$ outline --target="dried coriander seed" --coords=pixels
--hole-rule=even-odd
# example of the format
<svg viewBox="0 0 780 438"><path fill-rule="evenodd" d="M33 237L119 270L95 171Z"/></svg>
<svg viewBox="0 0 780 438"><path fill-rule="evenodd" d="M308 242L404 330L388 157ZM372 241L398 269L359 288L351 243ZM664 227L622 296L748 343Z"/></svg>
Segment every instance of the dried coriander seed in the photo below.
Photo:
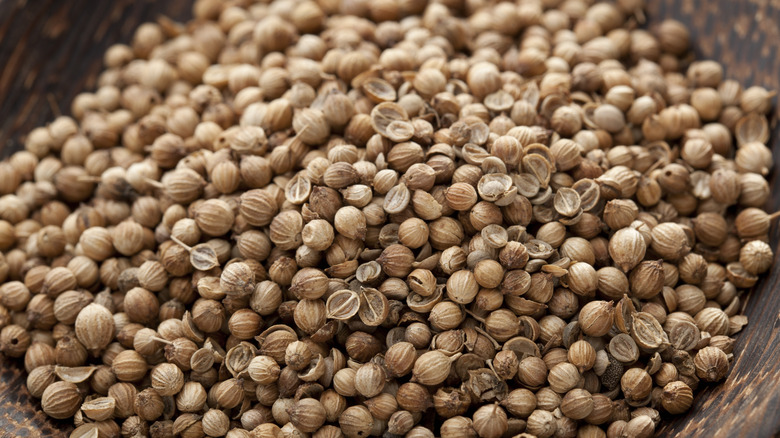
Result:
<svg viewBox="0 0 780 438"><path fill-rule="evenodd" d="M696 375L705 380L711 382L715 382L724 378L729 368L729 361L727 355L720 349L713 347L706 347L698 351L694 359L694 363L696 370Z"/></svg>
<svg viewBox="0 0 780 438"><path fill-rule="evenodd" d="M95 355L113 340L113 333L115 325L110 311L101 305L95 304L90 304L81 310L75 320L75 329L76 335L81 343Z"/></svg>
<svg viewBox="0 0 780 438"><path fill-rule="evenodd" d="M479 408L472 416L472 422L474 429L480 436L491 437L497 437L502 435L507 430L508 426L507 417L504 409L496 404L492 405L486 405Z"/></svg>
<svg viewBox="0 0 780 438"><path fill-rule="evenodd" d="M462 15L439 3L416 2L405 9L384 0L363 7L305 2L262 12L239 4L224 8L208 0L196 4L193 23L142 24L130 45L115 45L108 51L99 91L78 95L72 113L30 133L23 150L0 164L0 352L25 359L31 393L44 399L44 412L74 418L77 435L224 436L275 435L432 437L434 432L454 436L652 436L660 420L657 405L672 414L689 410L698 380L715 381L726 375L736 333L748 322L738 313L744 294L772 264L773 252L766 242L773 215L760 209L769 197L771 91L723 79L723 68L713 61L688 62L689 33L680 22L665 21L651 31L635 30L630 18L638 12L609 4L476 4ZM75 411L58 409L44 391L64 382L77 385ZM442 416L440 430L428 430L430 413ZM241 415L231 420L226 411L240 407Z"/></svg>
<svg viewBox="0 0 780 438"><path fill-rule="evenodd" d="M603 301L594 301L584 306L580 312L580 324L584 333L593 336L603 336L609 331L612 326L613 322L614 309L612 303Z"/></svg>
<svg viewBox="0 0 780 438"><path fill-rule="evenodd" d="M693 394L691 388L684 383L679 381L673 381L664 386L661 402L664 409L673 414L677 414L685 412L690 408L693 402Z"/></svg>
<svg viewBox="0 0 780 438"><path fill-rule="evenodd" d="M45 413L53 418L60 419L68 418L74 415L80 408L82 398L77 386L73 383L61 381L53 383L44 390L41 399L42 408Z"/></svg>

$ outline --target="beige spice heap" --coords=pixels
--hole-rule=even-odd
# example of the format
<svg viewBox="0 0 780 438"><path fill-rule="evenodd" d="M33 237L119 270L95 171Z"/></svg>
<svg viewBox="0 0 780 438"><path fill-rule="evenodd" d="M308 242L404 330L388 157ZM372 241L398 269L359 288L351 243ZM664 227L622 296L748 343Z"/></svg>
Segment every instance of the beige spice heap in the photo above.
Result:
<svg viewBox="0 0 780 438"><path fill-rule="evenodd" d="M739 312L743 295L773 263L768 234L773 215L766 213L772 157L767 116L774 93L725 79L717 62L690 60L688 30L671 20L642 30L642 0L605 3L588 0L285 0L269 2L197 0L192 21L184 26L166 19L140 26L130 44L110 47L97 92L78 95L71 113L29 133L23 150L0 163L0 352L25 361L28 389L51 418L73 420L73 437L484 437L651 437L664 415L687 412L697 388L727 377L736 333L748 322Z"/></svg>

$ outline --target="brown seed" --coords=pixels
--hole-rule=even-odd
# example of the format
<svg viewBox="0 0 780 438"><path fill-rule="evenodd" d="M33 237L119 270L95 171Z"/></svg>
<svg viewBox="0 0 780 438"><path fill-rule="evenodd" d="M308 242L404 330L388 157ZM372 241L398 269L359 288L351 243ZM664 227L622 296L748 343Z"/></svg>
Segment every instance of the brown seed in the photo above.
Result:
<svg viewBox="0 0 780 438"><path fill-rule="evenodd" d="M367 408L363 406L358 405L354 406L351 406L344 410L339 417L338 421L344 435L350 438L357 438L365 436L368 436L372 428L374 419Z"/></svg>
<svg viewBox="0 0 780 438"><path fill-rule="evenodd" d="M164 409L164 403L162 398L154 388L147 388L136 395L134 403L134 411L140 418L146 421L153 421L160 417Z"/></svg>
<svg viewBox="0 0 780 438"><path fill-rule="evenodd" d="M254 271L246 263L240 262L235 262L225 267L220 278L220 286L223 291L228 294L245 295L251 294L255 288L255 278Z"/></svg>
<svg viewBox="0 0 780 438"><path fill-rule="evenodd" d="M77 386L75 384L67 382L55 382L46 388L42 394L41 403L43 411L48 415L56 419L65 419L74 415L80 408L82 398Z"/></svg>
<svg viewBox="0 0 780 438"><path fill-rule="evenodd" d="M140 287L136 287L127 292L124 299L124 304L126 306L126 312L131 321L143 324L149 324L157 320L159 313L159 302L156 296L151 292Z"/></svg>
<svg viewBox="0 0 780 438"><path fill-rule="evenodd" d="M593 411L594 405L593 399L590 393L583 389L573 389L564 396L561 403L561 411L568 417L577 420L586 418Z"/></svg>
<svg viewBox="0 0 780 438"><path fill-rule="evenodd" d="M638 213L638 209L635 203L631 200L615 199L608 202L604 207L603 218L604 222L611 228L617 230L629 226L637 217Z"/></svg>
<svg viewBox="0 0 780 438"><path fill-rule="evenodd" d="M612 338L609 344L609 353L619 361L626 364L634 363L639 357L640 352L635 342L631 337L631 336L625 333L622 333Z"/></svg>
<svg viewBox="0 0 780 438"><path fill-rule="evenodd" d="M669 339L671 343L676 349L681 350L689 351L696 347L701 338L701 334L699 328L694 324L689 321L680 321L674 325L669 333Z"/></svg>
<svg viewBox="0 0 780 438"><path fill-rule="evenodd" d="M357 369L355 376L355 388L358 393L359 394L365 397L373 397L379 394L385 386L386 375L384 369L376 363L369 363L363 365Z"/></svg>
<svg viewBox="0 0 780 438"><path fill-rule="evenodd" d="M554 209L560 214L564 216L574 216L580 212L581 201L579 193L571 188L561 187L556 193L554 197Z"/></svg>
<svg viewBox="0 0 780 438"><path fill-rule="evenodd" d="M454 272L447 281L447 296L456 303L465 304L471 303L478 293L479 286L474 275L471 271L461 270L460 271Z"/></svg>
<svg viewBox="0 0 780 438"><path fill-rule="evenodd" d="M286 349L285 356L285 363L295 371L300 371L308 365L312 358L312 353L308 346L304 343L299 341L296 341L289 344Z"/></svg>
<svg viewBox="0 0 780 438"><path fill-rule="evenodd" d="M474 267L474 278L481 287L492 289L499 287L504 276L504 270L498 262L494 260L481 260Z"/></svg>
<svg viewBox="0 0 780 438"><path fill-rule="evenodd" d="M728 235L727 224L725 218L718 214L714 213L702 213L693 220L694 231L698 240L707 245L717 247L721 245Z"/></svg>
<svg viewBox="0 0 780 438"><path fill-rule="evenodd" d="M712 347L706 347L698 351L694 359L694 363L696 370L696 375L703 380L710 382L716 382L724 378L728 372L729 366L729 361L727 356L723 351L718 348Z"/></svg>
<svg viewBox="0 0 780 438"><path fill-rule="evenodd" d="M678 224L672 223L662 223L653 228L652 233L653 240L651 245L653 250L666 260L674 262L685 256L690 249L688 245L688 240L684 231Z"/></svg>
<svg viewBox="0 0 780 438"><path fill-rule="evenodd" d="M630 420L624 427L623 433L627 436L634 436L638 438L648 438L652 436L655 430L655 424L652 419L652 418L646 415L639 415Z"/></svg>
<svg viewBox="0 0 780 438"><path fill-rule="evenodd" d="M519 328L518 320L514 313L506 309L501 309L491 312L485 320L485 331L498 341L506 341L512 338L518 334Z"/></svg>
<svg viewBox="0 0 780 438"><path fill-rule="evenodd" d="M643 236L636 230L632 228L624 228L617 231L612 237L609 242L609 254L615 262L618 267L625 272L627 272L634 268L644 257L645 252L647 245Z"/></svg>
<svg viewBox="0 0 780 438"><path fill-rule="evenodd" d="M492 405L485 405L476 410L472 416L473 426L479 436L489 438L497 438L503 435L508 428L507 416L503 408L496 404Z"/></svg>
<svg viewBox="0 0 780 438"><path fill-rule="evenodd" d="M476 189L470 184L460 182L462 183L456 183L446 189L445 194L445 198L449 206L453 209L459 211L465 211L470 209L478 200Z"/></svg>
<svg viewBox="0 0 780 438"><path fill-rule="evenodd" d="M75 320L75 333L81 343L95 355L112 341L114 332L114 320L110 311L104 307L98 304L90 304L81 310Z"/></svg>
<svg viewBox="0 0 780 438"><path fill-rule="evenodd" d="M405 183L399 183L390 189L386 195L383 204L383 208L386 213L392 214L396 214L400 213L406 209L411 201L411 192Z"/></svg>
<svg viewBox="0 0 780 438"><path fill-rule="evenodd" d="M194 6L195 21L183 26L164 19L140 27L129 45L114 45L106 54L98 89L75 98L72 113L26 135L25 148L0 164L0 350L9 357L24 357L29 389L52 416L75 417L75 436L380 436L432 437L435 430L424 418L434 407L444 436L652 436L659 421L658 405L673 414L689 409L698 382L724 378L735 343L729 336L744 328L739 291L753 287L775 257L768 241L773 215L762 210L772 192L766 177L775 165L769 143L772 90L723 79L724 68L715 61L688 62L690 32L671 19L648 31L633 28L638 3L598 4L591 2L463 2L302 1L266 8L201 0ZM58 409L45 392L66 385L76 410ZM91 365L90 352L107 365Z"/></svg>
<svg viewBox="0 0 780 438"><path fill-rule="evenodd" d="M207 393L201 384L195 381L191 381L185 383L182 389L176 397L176 407L181 411L187 413L200 411L206 403L207 399Z"/></svg>
<svg viewBox="0 0 780 438"><path fill-rule="evenodd" d="M326 411L321 402L317 400L309 398L305 398L295 403L288 411L292 424L302 432L313 432L319 429L326 421Z"/></svg>
<svg viewBox="0 0 780 438"><path fill-rule="evenodd" d="M580 312L579 321L584 333L591 336L603 336L609 331L613 323L614 308L611 302L601 301L592 301L584 306Z"/></svg>
<svg viewBox="0 0 780 438"><path fill-rule="evenodd" d="M567 355L568 361L578 367L581 373L590 369L594 366L596 358L596 351L590 343L584 340L579 340L572 344L569 348Z"/></svg>
<svg viewBox="0 0 780 438"><path fill-rule="evenodd" d="M545 410L535 409L529 416L527 420L527 425L526 429L528 433L541 437L551 437L557 429L557 423L555 418L552 413Z"/></svg>
<svg viewBox="0 0 780 438"><path fill-rule="evenodd" d="M652 389L652 378L646 371L636 368L629 368L621 379L621 388L624 394L629 401L639 401L643 400L649 396Z"/></svg>
<svg viewBox="0 0 780 438"><path fill-rule="evenodd" d="M384 249L377 261L381 265L384 272L390 276L403 278L411 272L412 268L412 264L414 260L414 256L409 248L399 244L393 244Z"/></svg>
<svg viewBox="0 0 780 438"><path fill-rule="evenodd" d="M661 401L665 410L673 414L680 414L686 412L691 406L693 402L693 393L690 387L684 383L679 381L674 381L664 385Z"/></svg>
<svg viewBox="0 0 780 438"><path fill-rule="evenodd" d="M582 376L573 364L567 362L563 362L551 367L551 368L547 378L551 388L557 393L562 394L567 392L579 385Z"/></svg>
<svg viewBox="0 0 780 438"><path fill-rule="evenodd" d="M660 261L642 261L632 270L629 276L630 285L630 289L634 297L642 299L650 299L656 296L662 291L664 278L664 264Z"/></svg>
<svg viewBox="0 0 780 438"><path fill-rule="evenodd" d="M133 350L126 350L119 353L113 360L111 367L118 380L125 382L133 382L141 380L146 375L147 369L147 362L141 355Z"/></svg>
<svg viewBox="0 0 780 438"><path fill-rule="evenodd" d="M41 398L45 389L56 381L56 375L54 372L54 366L50 365L41 365L29 371L26 382L27 387L31 394L32 395L37 398Z"/></svg>
<svg viewBox="0 0 780 438"><path fill-rule="evenodd" d="M181 370L174 364L165 363L157 366L150 373L152 383L152 387L156 390L158 394L164 397L177 394L181 389L184 384L184 376Z"/></svg>
<svg viewBox="0 0 780 438"><path fill-rule="evenodd" d="M767 243L760 240L754 240L745 244L740 251L739 260L745 270L751 274L762 274L768 270L772 263L773 257L773 253L770 246Z"/></svg>
<svg viewBox="0 0 780 438"><path fill-rule="evenodd" d="M411 372L417 357L416 356L414 345L408 342L399 342L390 347L385 354L385 363L391 375L398 377L403 376Z"/></svg>
<svg viewBox="0 0 780 438"><path fill-rule="evenodd" d="M203 415L202 424L203 432L210 436L219 436L228 434L228 430L230 426L230 419L225 412L215 409L210 409Z"/></svg>
<svg viewBox="0 0 780 438"><path fill-rule="evenodd" d="M220 236L225 234L233 226L234 220L234 214L232 209L228 203L224 201L216 199L210 199L199 205L194 214L194 218L199 228L205 233L212 236Z"/></svg>
<svg viewBox="0 0 780 438"><path fill-rule="evenodd" d="M233 337L240 340L247 340L252 338L259 334L263 325L263 321L260 315L250 309L239 309L232 314L228 321L228 329Z"/></svg>
<svg viewBox="0 0 780 438"><path fill-rule="evenodd" d="M304 226L301 233L302 241L303 243L314 250L321 251L326 250L332 244L334 237L334 229L327 221L320 219L315 219Z"/></svg>
<svg viewBox="0 0 780 438"><path fill-rule="evenodd" d="M577 262L569 265L567 276L570 290L580 296L593 296L598 286L598 276L595 270L591 265L584 262Z"/></svg>
<svg viewBox="0 0 780 438"><path fill-rule="evenodd" d="M453 358L449 357L438 351L432 351L422 354L415 362L413 372L413 380L424 385L436 385L442 383L446 379L449 374L451 366L451 362L460 355L453 356Z"/></svg>
<svg viewBox="0 0 780 438"><path fill-rule="evenodd" d="M99 397L81 404L81 410L88 418L98 421L103 421L112 417L115 409L115 400L110 397Z"/></svg>

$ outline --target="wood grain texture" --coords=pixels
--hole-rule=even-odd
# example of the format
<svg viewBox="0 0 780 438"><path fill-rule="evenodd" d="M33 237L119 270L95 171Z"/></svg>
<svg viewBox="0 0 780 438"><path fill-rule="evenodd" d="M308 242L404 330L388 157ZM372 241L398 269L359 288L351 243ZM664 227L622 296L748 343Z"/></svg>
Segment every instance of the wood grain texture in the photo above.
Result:
<svg viewBox="0 0 780 438"><path fill-rule="evenodd" d="M114 42L128 42L137 26L162 14L181 20L189 17L192 0L0 0L0 109L0 155L5 156L21 147L26 132L51 120L59 113L67 113L73 97L81 91L93 89L102 65L102 53ZM776 264L770 276L762 280L746 301L745 311L751 322L738 337L733 368L725 383L707 388L697 396L695 406L688 415L673 419L659 431L659 436L712 437L769 437L780 433L780 295L780 264ZM757 84L780 90L780 0L647 0L649 25L653 26L665 17L678 19L690 26L697 57L715 59L726 65L726 76L740 80L745 85ZM20 362L0 359L0 437L66 437L69 423L49 420L40 410L40 405L24 388L25 377ZM780 183L775 174L771 182L775 192L769 209L780 209ZM776 225L771 234L773 246L777 246L780 234ZM775 128L772 140L776 147L780 136Z"/></svg>

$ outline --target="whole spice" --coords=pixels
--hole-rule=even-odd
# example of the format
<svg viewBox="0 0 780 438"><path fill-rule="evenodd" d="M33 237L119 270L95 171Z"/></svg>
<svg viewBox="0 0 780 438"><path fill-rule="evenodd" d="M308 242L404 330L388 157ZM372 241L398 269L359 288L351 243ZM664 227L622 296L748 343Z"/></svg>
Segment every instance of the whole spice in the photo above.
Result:
<svg viewBox="0 0 780 438"><path fill-rule="evenodd" d="M690 408L698 381L720 381L728 372L736 334L748 321L738 313L745 294L772 265L769 229L776 216L761 209L769 198L771 91L723 79L723 68L713 61L690 61L690 34L680 22L665 21L647 31L635 28L642 6L631 2L513 2L277 1L266 5L198 0L188 25L165 20L140 26L130 43L110 47L97 91L79 94L68 115L28 133L24 148L0 164L0 352L25 359L29 388L52 418L73 418L77 436L275 436L352 437L651 436L661 419L657 408L676 415Z"/></svg>
<svg viewBox="0 0 780 438"><path fill-rule="evenodd" d="M351 406L345 409L338 418L338 423L344 435L350 438L368 436L373 426L374 419L368 409L363 406L358 405L354 406Z"/></svg>
<svg viewBox="0 0 780 438"><path fill-rule="evenodd" d="M383 368L379 365L375 363L368 363L357 369L355 376L355 388L358 394L369 398L378 395L385 386L386 374Z"/></svg>
<svg viewBox="0 0 780 438"><path fill-rule="evenodd" d="M41 399L42 408L45 413L55 419L63 419L71 417L78 411L81 406L82 397L76 384L63 381L52 383L44 390Z"/></svg>
<svg viewBox="0 0 780 438"><path fill-rule="evenodd" d="M593 410L594 406L592 395L587 390L581 389L573 389L565 394L561 402L561 411L568 417L575 420L583 419L589 416Z"/></svg>
<svg viewBox="0 0 780 438"><path fill-rule="evenodd" d="M645 371L638 368L631 368L621 377L621 389L629 402L639 402L650 396L652 389L652 377Z"/></svg>
<svg viewBox="0 0 780 438"><path fill-rule="evenodd" d="M155 367L150 373L152 388L154 388L160 396L172 396L178 393L184 384L184 376L182 370L176 365L168 363L164 363Z"/></svg>
<svg viewBox="0 0 780 438"><path fill-rule="evenodd" d="M424 385L435 385L444 382L450 372L451 364L453 360L457 359L459 355L450 357L438 351L432 351L423 354L415 361L413 371L412 369L413 380Z"/></svg>
<svg viewBox="0 0 780 438"><path fill-rule="evenodd" d="M33 396L38 398L42 397L44 391L55 382L56 378L54 371L54 366L50 365L45 365L34 368L30 371L27 377L26 384L28 389Z"/></svg>
<svg viewBox="0 0 780 438"><path fill-rule="evenodd" d="M486 405L479 408L472 416L472 422L474 429L480 437L484 437L497 438L502 436L508 428L507 416L503 408L495 404L493 405Z"/></svg>
<svg viewBox="0 0 780 438"><path fill-rule="evenodd" d="M118 380L125 382L133 382L141 380L146 375L147 369L147 362L140 354L133 350L125 350L116 355L113 360L111 365L112 369Z"/></svg>
<svg viewBox="0 0 780 438"><path fill-rule="evenodd" d="M96 355L110 343L114 337L114 319L109 310L98 304L93 303L85 307L79 312L75 322L75 327L76 335L82 344L95 355Z"/></svg>
<svg viewBox="0 0 780 438"><path fill-rule="evenodd" d="M663 387L663 393L661 398L661 402L664 409L670 413L675 414L680 414L686 412L691 406L693 402L693 390L687 385L680 381L671 381Z"/></svg>
<svg viewBox="0 0 780 438"><path fill-rule="evenodd" d="M227 435L230 427L230 420L227 414L222 411L215 409L210 409L203 415L202 422L203 433L204 433L210 436L218 436Z"/></svg>
<svg viewBox="0 0 780 438"><path fill-rule="evenodd" d="M309 398L305 398L294 404L288 411L291 423L298 429L303 432L315 432L323 425L326 420L326 411L321 402L317 400Z"/></svg>
<svg viewBox="0 0 780 438"><path fill-rule="evenodd" d="M694 361L697 376L702 379L709 382L716 382L724 378L729 368L729 360L726 354L718 348L714 347L704 347L695 354Z"/></svg>
<svg viewBox="0 0 780 438"><path fill-rule="evenodd" d="M580 325L584 333L591 336L603 336L609 331L612 326L613 322L614 309L611 302L601 301L592 301L584 306L580 312L579 317Z"/></svg>
<svg viewBox="0 0 780 438"><path fill-rule="evenodd" d="M539 437L551 437L557 431L557 422L552 413L545 410L536 409L528 416L526 429L528 433L532 434Z"/></svg>
<svg viewBox="0 0 780 438"><path fill-rule="evenodd" d="M398 342L389 347L385 354L385 364L391 376L398 377L404 376L412 371L417 357L414 345L408 342Z"/></svg>

